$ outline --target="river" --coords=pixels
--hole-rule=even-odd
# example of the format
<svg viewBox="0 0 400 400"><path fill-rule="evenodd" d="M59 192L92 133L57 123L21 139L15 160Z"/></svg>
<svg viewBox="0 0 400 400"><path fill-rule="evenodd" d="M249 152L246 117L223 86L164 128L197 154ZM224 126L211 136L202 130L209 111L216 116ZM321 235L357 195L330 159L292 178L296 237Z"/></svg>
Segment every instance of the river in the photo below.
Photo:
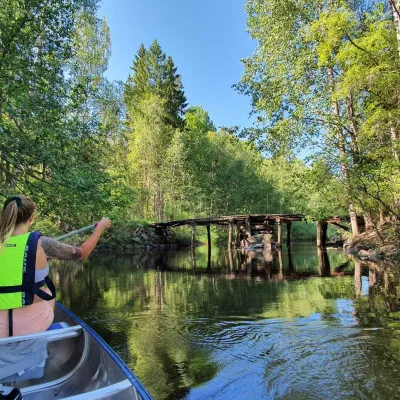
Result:
<svg viewBox="0 0 400 400"><path fill-rule="evenodd" d="M190 250L174 251L149 251L130 256L95 256L86 263L53 263L52 274L58 288L58 299L97 331L127 363L156 399L400 399L400 268L393 265L360 264L334 248L326 253L318 252L316 246L293 246L291 252L246 251L242 250L229 253L224 249L212 248L212 258L208 261L207 248L197 248L195 260Z"/></svg>

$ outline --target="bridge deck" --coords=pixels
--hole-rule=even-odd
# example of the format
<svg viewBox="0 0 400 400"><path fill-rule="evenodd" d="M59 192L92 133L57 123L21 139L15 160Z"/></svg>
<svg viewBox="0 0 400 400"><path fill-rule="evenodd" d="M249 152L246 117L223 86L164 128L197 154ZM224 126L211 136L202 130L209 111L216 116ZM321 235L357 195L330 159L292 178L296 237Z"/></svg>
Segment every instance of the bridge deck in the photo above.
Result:
<svg viewBox="0 0 400 400"><path fill-rule="evenodd" d="M278 224L277 239L277 245L279 248L282 244L282 224L287 224L287 245L290 246L290 234L292 222L308 220L305 214L250 214L246 215L237 215L213 217L198 218L179 220L164 222L156 222L149 225L156 229L166 230L167 228L171 228L183 226L192 226L192 247L194 248L195 244L196 226L207 226L209 253L211 250L211 244L210 225L229 226L228 250L231 248L232 240L232 230L236 225L236 244L241 241L241 236L250 237L253 232L270 233L274 225ZM349 217L333 216L322 220L311 218L311 220L317 221L317 247L324 246L326 242L327 230L328 222L348 231L350 229L340 223L349 221Z"/></svg>
<svg viewBox="0 0 400 400"><path fill-rule="evenodd" d="M149 225L155 228L177 227L187 225L192 226L223 225L236 224L234 225L249 223L256 225L261 225L265 223L272 222L274 223L278 221L282 223L300 221L304 221L308 218L303 214L250 214L246 215L235 215L229 216L209 217L178 220L163 222L156 222ZM343 222L348 222L350 217L332 216L322 220L325 222L337 225ZM316 220L314 217L312 220ZM341 226L343 228L347 228L342 226Z"/></svg>
<svg viewBox="0 0 400 400"><path fill-rule="evenodd" d="M247 215L240 215L226 216L203 218L199 218L180 220L165 222L157 222L149 225L153 227L176 227L186 225L194 225L198 226L217 225L242 224L248 223L255 224L263 224L267 222L274 222L278 221L283 222L302 221L306 219L306 216L302 214L249 214Z"/></svg>

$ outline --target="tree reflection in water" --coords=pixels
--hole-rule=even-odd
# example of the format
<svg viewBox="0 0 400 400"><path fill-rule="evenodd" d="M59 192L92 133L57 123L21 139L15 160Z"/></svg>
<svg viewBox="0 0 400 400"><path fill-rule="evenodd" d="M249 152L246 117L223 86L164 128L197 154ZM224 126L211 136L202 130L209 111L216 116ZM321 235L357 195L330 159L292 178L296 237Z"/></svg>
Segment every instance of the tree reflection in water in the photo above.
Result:
<svg viewBox="0 0 400 400"><path fill-rule="evenodd" d="M286 248L275 252L261 249L232 251L215 248L209 260L207 248L196 248L194 269L192 251L146 252L126 257L103 256L94 258L82 266L60 263L52 265L52 272L59 289L59 297L65 305L89 323L124 359L157 399L200 398L258 398L360 398L394 398L398 396L397 383L400 342L395 334L399 328L400 286L398 266L387 264L378 265L355 262L340 251L293 246L290 253ZM380 378L385 370L385 380Z"/></svg>

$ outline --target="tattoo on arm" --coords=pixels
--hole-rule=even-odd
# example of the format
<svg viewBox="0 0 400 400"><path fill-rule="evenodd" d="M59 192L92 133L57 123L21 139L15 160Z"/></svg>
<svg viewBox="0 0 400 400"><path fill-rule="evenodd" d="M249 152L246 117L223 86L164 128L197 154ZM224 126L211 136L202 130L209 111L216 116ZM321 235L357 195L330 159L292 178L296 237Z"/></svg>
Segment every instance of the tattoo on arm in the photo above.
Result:
<svg viewBox="0 0 400 400"><path fill-rule="evenodd" d="M72 246L67 244L64 244L54 239L47 237L41 237L41 241L42 247L44 251L48 257L57 259L62 260L76 260L80 259L82 255L81 250L79 247Z"/></svg>

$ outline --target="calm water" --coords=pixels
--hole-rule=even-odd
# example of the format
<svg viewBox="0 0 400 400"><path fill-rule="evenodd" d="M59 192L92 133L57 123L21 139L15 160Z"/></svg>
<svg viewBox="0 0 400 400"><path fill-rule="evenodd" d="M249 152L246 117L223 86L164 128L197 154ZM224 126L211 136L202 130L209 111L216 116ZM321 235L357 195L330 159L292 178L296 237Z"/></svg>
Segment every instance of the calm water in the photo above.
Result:
<svg viewBox="0 0 400 400"><path fill-rule="evenodd" d="M400 399L400 272L394 265L379 266L356 263L337 250L318 254L316 247L293 247L291 254L286 252L240 251L229 254L223 249L213 249L212 260L207 260L207 248L196 249L196 259L192 258L191 251L148 252L128 257L96 257L89 264L53 264L53 276L59 287L59 300L88 323L115 349L134 371L156 399Z"/></svg>

